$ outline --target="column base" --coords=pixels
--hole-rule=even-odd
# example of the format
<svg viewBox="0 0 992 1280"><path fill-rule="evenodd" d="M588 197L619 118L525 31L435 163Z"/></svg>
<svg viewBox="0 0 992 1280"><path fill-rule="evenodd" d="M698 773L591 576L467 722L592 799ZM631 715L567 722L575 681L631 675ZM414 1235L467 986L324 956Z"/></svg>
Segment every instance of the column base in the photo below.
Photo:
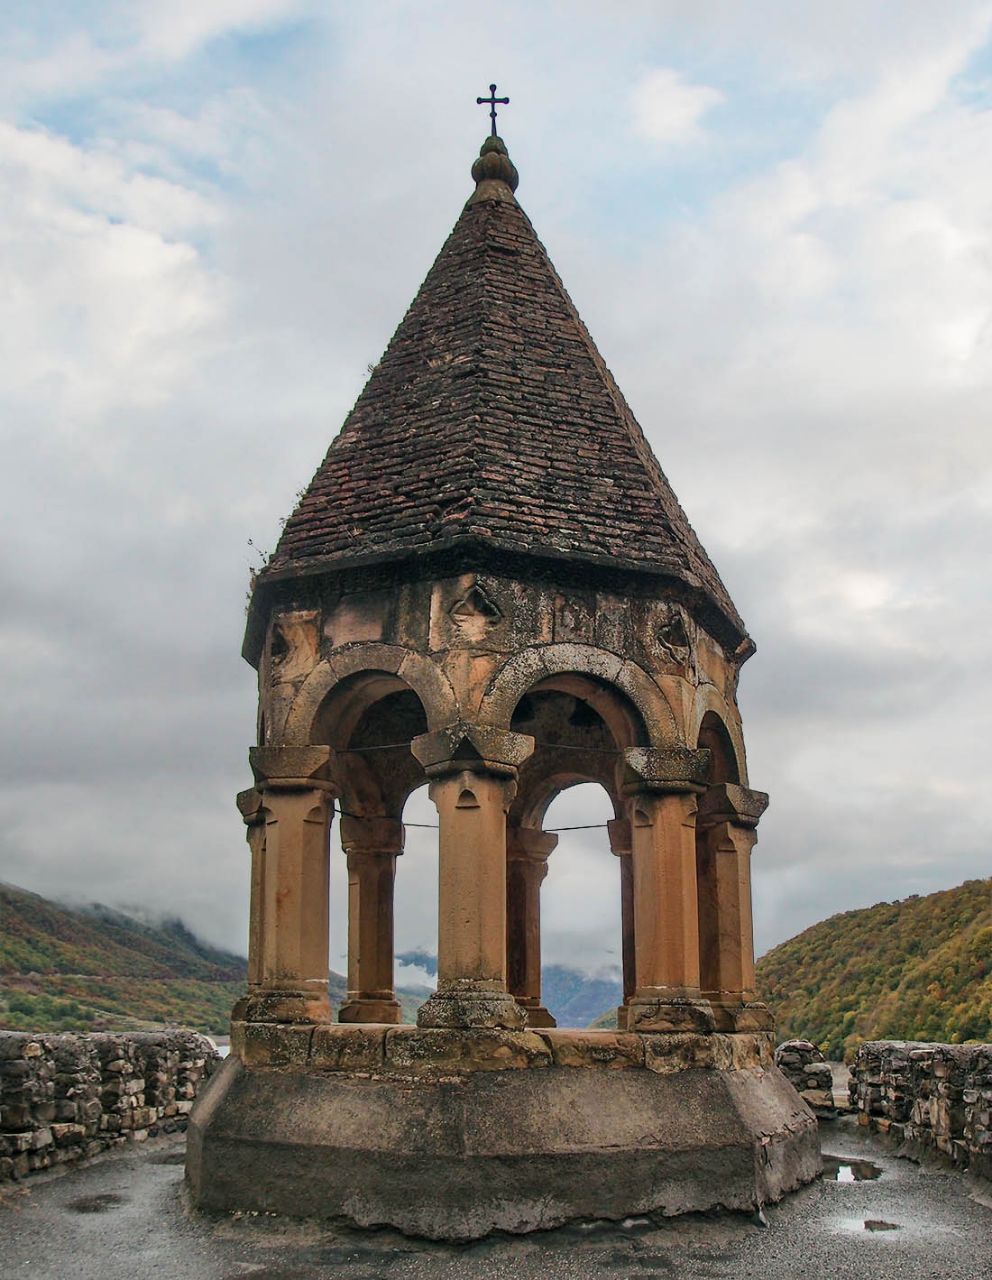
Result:
<svg viewBox="0 0 992 1280"><path fill-rule="evenodd" d="M710 1003L699 995L685 995L662 988L654 989L649 988L635 994L627 1006L627 1030L642 1032L686 1032L707 1033L715 1030L714 1013Z"/></svg>
<svg viewBox="0 0 992 1280"><path fill-rule="evenodd" d="M766 1004L760 1001L748 998L746 993L742 995L722 992L704 992L703 996L711 1005L717 1030L724 1032L737 1032L774 1031L774 1018Z"/></svg>
<svg viewBox="0 0 992 1280"><path fill-rule="evenodd" d="M526 1016L526 1023L527 1027L548 1028L557 1028L557 1021L547 1008L539 1003L532 1004L523 999L517 998L517 1002Z"/></svg>
<svg viewBox="0 0 992 1280"><path fill-rule="evenodd" d="M398 1024L402 1021L400 1003L394 999L385 999L356 997L349 999L341 1005L338 1014L338 1022L343 1023Z"/></svg>
<svg viewBox="0 0 992 1280"><path fill-rule="evenodd" d="M332 1021L333 1011L326 991L284 991L257 989L251 991L237 1002L232 1010L232 1022L287 1023L319 1024Z"/></svg>
<svg viewBox="0 0 992 1280"><path fill-rule="evenodd" d="M527 1024L527 1013L507 991L468 983L460 983L439 990L432 994L418 1011L417 1026L423 1028L449 1027L454 1028L502 1028L514 1030L521 1029Z"/></svg>

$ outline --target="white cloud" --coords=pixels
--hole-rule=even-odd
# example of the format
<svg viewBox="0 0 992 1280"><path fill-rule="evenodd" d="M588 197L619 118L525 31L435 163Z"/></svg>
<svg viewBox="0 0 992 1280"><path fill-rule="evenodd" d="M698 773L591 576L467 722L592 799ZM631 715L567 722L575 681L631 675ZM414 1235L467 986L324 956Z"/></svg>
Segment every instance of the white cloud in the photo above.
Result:
<svg viewBox="0 0 992 1280"><path fill-rule="evenodd" d="M662 67L647 72L631 91L630 100L634 129L641 136L657 143L672 145L699 141L702 135L701 121L706 114L724 101L724 95L712 87L690 83L675 69Z"/></svg>
<svg viewBox="0 0 992 1280"><path fill-rule="evenodd" d="M0 337L5 355L5 393L22 407L7 413L9 431L25 413L49 412L48 431L75 433L86 423L87 431L115 429L107 417L111 406L151 404L170 394L196 354L191 342L202 340L223 309L223 290L195 243L216 229L218 207L194 189L131 169L118 157L72 143L40 129L22 129L0 122L0 187L4 209L0 240L0 273L5 285L0 298Z"/></svg>
<svg viewBox="0 0 992 1280"><path fill-rule="evenodd" d="M314 8L313 0L171 0L167 6L155 0L131 0L126 11L137 37L137 46L145 56L173 61L185 58L218 36L228 36L236 32L262 30Z"/></svg>
<svg viewBox="0 0 992 1280"><path fill-rule="evenodd" d="M761 946L835 908L953 883L988 861L980 812L962 798L980 793L991 688L986 659L992 475L986 413L991 392L992 113L978 81L960 82L983 52L988 5L905 3L897 29L882 5L698 4L633 4L623 25L597 5L538 7L513 3L495 33L483 13L449 3L314 6L273 3L182 6L168 31L168 7L127 7L139 16L110 39L112 5L35 32L0 68L9 121L0 125L0 343L3 347L4 511L11 532L0 565L7 617L0 644L10 688L5 708L0 874L39 890L167 905L228 946L243 941L247 854L231 795L245 783L254 712L253 675L238 656L250 538L267 547L413 294L467 193L468 168L486 122L473 105L498 63L512 100L504 130L522 174L521 197L760 644L741 681L753 783L773 793L755 857ZM548 880L546 954L565 959L581 933L591 969L608 962L616 941L615 861L593 831L562 839ZM397 935L402 947L429 944L437 929L433 833L412 834L398 873ZM663 145L707 138L706 158L684 151L686 185L645 192L644 146L629 131L632 82L644 93L639 127ZM281 64L277 41L231 72L214 37L292 22L310 20L309 58ZM340 968L345 887L337 852L332 951ZM783 132L774 94L803 109ZM585 802L573 794L555 807L561 826ZM431 820L422 794L409 812Z"/></svg>

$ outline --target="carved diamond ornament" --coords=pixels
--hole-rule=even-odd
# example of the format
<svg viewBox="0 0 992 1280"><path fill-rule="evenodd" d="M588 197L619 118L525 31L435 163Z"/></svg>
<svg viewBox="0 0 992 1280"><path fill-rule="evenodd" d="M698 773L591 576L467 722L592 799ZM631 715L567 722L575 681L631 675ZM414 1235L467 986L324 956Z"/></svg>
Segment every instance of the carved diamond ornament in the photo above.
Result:
<svg viewBox="0 0 992 1280"><path fill-rule="evenodd" d="M458 623L482 620L488 626L494 625L503 618L501 611L478 584L474 584L465 594L452 604L448 611L450 616Z"/></svg>

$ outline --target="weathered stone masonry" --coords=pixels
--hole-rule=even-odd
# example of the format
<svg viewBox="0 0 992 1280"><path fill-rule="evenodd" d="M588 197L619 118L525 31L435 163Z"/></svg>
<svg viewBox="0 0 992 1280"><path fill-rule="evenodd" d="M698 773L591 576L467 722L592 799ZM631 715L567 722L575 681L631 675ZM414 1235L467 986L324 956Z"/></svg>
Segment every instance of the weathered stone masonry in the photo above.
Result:
<svg viewBox="0 0 992 1280"><path fill-rule="evenodd" d="M775 1063L816 1115L833 1115L836 1111L833 1094L833 1082L832 1071L821 1050L809 1041L795 1039L782 1043L776 1048L774 1057Z"/></svg>
<svg viewBox="0 0 992 1280"><path fill-rule="evenodd" d="M948 1158L960 1167L992 1180L992 1044L958 1046L915 1042L869 1042L860 1046L851 1072L850 1095L860 1123L904 1146L906 1153L916 1157L932 1152Z"/></svg>
<svg viewBox="0 0 992 1280"><path fill-rule="evenodd" d="M0 1182L87 1157L124 1142L184 1129L198 1090L220 1059L209 1039L191 1031L128 1034L56 1035L0 1031Z"/></svg>

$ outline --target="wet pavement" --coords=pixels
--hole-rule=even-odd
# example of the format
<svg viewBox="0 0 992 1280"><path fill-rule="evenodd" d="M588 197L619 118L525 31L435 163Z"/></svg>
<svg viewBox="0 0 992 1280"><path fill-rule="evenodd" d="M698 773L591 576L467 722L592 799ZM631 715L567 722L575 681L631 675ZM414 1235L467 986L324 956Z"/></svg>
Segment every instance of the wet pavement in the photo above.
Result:
<svg viewBox="0 0 992 1280"><path fill-rule="evenodd" d="M838 1280L905 1280L906 1276L953 1280L992 1275L992 1199L974 1199L961 1175L904 1162L846 1120L822 1125L823 1148L834 1157L823 1180L766 1210L767 1228L737 1215L708 1215L676 1220L633 1219L621 1224L582 1224L525 1237L502 1237L459 1247L410 1240L390 1231L360 1232L257 1215L204 1218L187 1209L183 1188L183 1141L178 1137L115 1153L61 1176L43 1175L0 1195L0 1277L63 1280L132 1280L158 1276L184 1280L421 1280L509 1279L604 1280L677 1276L682 1280L794 1280L798 1276Z"/></svg>

